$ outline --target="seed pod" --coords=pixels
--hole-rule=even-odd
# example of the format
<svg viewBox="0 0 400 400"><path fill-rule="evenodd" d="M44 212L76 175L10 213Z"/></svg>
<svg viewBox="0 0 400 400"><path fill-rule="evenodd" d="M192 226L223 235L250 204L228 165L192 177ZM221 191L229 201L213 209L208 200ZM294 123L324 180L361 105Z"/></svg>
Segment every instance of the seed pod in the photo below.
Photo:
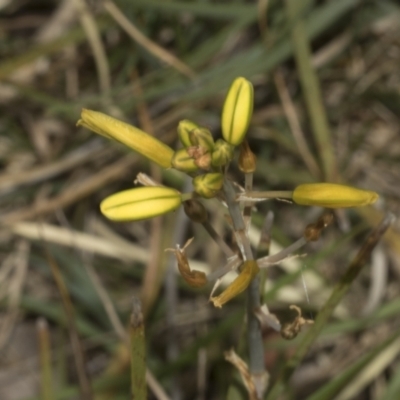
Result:
<svg viewBox="0 0 400 400"><path fill-rule="evenodd" d="M195 162L195 160L189 155L187 149L183 148L176 151L175 152L171 162L173 167L174 168L180 171L187 172L194 172L198 170L199 169Z"/></svg>
<svg viewBox="0 0 400 400"><path fill-rule="evenodd" d="M204 206L201 202L195 199L190 199L188 200L183 202L184 210L187 216L194 222L198 223L202 223L206 222L208 218L208 214L207 211Z"/></svg>
<svg viewBox="0 0 400 400"><path fill-rule="evenodd" d="M302 205L313 206L317 206L329 208L343 208L364 206L375 203L379 196L377 193L371 191L363 190L344 185L329 183L316 183L314 184L303 184L296 187L293 193L292 198L295 203Z"/></svg>
<svg viewBox="0 0 400 400"><path fill-rule="evenodd" d="M103 200L100 205L100 209L103 215L112 220L117 221L129 221L146 219L158 216L167 213L176 209L182 204L181 195L177 190L166 187L142 187L123 191L112 195Z"/></svg>
<svg viewBox="0 0 400 400"><path fill-rule="evenodd" d="M246 134L253 112L253 87L251 82L242 77L240 77L235 79L230 88L226 97L223 108L221 125L223 137L227 142L235 146L239 145L243 140Z"/></svg>
<svg viewBox="0 0 400 400"><path fill-rule="evenodd" d="M225 166L226 165L232 160L233 156L233 146L228 143L222 139L218 139L215 144L214 149L212 153L212 166L217 167Z"/></svg>
<svg viewBox="0 0 400 400"><path fill-rule="evenodd" d="M213 297L210 299L213 303L215 307L221 308L224 304L244 291L259 271L259 268L255 260L251 260L243 262L242 268L240 274L236 278L219 296Z"/></svg>
<svg viewBox="0 0 400 400"><path fill-rule="evenodd" d="M305 229L303 235L307 241L317 241L319 238L322 232L322 230L326 228L333 220L333 215L331 212L327 212L318 218L318 219L316 223L309 224Z"/></svg>
<svg viewBox="0 0 400 400"><path fill-rule="evenodd" d="M220 173L209 173L201 175L194 178L192 182L195 192L202 197L206 198L210 198L215 197L217 193L221 188L223 184L223 175Z"/></svg>
<svg viewBox="0 0 400 400"><path fill-rule="evenodd" d="M170 168L174 151L168 146L154 137L133 126L102 113L90 110L82 109L81 117L78 121L76 126L82 126L109 139L113 139L129 147L164 168Z"/></svg>
<svg viewBox="0 0 400 400"><path fill-rule="evenodd" d="M241 143L240 148L240 150L238 162L239 169L244 173L253 173L256 169L256 156L251 150L246 139Z"/></svg>
<svg viewBox="0 0 400 400"><path fill-rule="evenodd" d="M189 136L191 143L196 146L202 147L208 151L209 152L213 151L214 145L214 140L210 130L206 128L200 127L190 131Z"/></svg>
<svg viewBox="0 0 400 400"><path fill-rule="evenodd" d="M189 120L186 119L179 122L177 130L178 132L178 136L180 140L184 147L188 147L193 145L193 144L190 139L190 132L195 129L199 128L199 126L195 123Z"/></svg>

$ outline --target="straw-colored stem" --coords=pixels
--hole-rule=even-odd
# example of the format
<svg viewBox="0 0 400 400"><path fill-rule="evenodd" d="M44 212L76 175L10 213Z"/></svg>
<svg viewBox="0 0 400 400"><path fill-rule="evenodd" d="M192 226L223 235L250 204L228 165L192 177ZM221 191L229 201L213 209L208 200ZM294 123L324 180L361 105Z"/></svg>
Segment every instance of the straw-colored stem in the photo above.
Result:
<svg viewBox="0 0 400 400"><path fill-rule="evenodd" d="M295 369L307 353L319 334L330 318L334 310L348 290L351 284L359 274L367 261L376 245L390 226L394 219L393 215L388 214L381 222L370 234L367 238L356 256L350 264L343 276L334 288L329 298L319 313L314 323L304 336L292 358L287 362L280 374L278 379L267 397L267 400L273 400L278 398L288 386L288 382Z"/></svg>
<svg viewBox="0 0 400 400"><path fill-rule="evenodd" d="M250 201L248 200L255 202L264 201L270 199L275 199L279 198L284 199L292 199L293 191L246 191L246 192L238 194L237 197L237 201Z"/></svg>
<svg viewBox="0 0 400 400"><path fill-rule="evenodd" d="M37 322L37 329L38 337L39 349L41 384L41 396L42 400L54 400L55 398L53 388L52 364L51 361L51 348L49 331L47 322L44 318L40 318Z"/></svg>

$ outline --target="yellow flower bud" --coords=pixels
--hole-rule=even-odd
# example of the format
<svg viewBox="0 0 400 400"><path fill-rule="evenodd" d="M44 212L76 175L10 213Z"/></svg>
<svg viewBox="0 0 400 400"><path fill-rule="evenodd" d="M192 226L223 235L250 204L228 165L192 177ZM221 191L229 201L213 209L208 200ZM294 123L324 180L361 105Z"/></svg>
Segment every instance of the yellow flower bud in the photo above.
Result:
<svg viewBox="0 0 400 400"><path fill-rule="evenodd" d="M181 195L177 190L166 187L140 187L123 191L110 196L103 200L100 205L100 209L103 215L112 220L117 221L129 221L146 219L158 216L167 213L176 209L182 204Z"/></svg>
<svg viewBox="0 0 400 400"><path fill-rule="evenodd" d="M251 82L242 77L240 77L235 79L230 88L226 97L222 113L222 122L221 120L223 138L229 143L235 146L239 145L243 140L246 134L253 112L253 87Z"/></svg>
<svg viewBox="0 0 400 400"><path fill-rule="evenodd" d="M189 120L186 119L179 122L177 130L178 132L178 136L183 146L188 147L193 145L190 138L190 132L199 127L197 124Z"/></svg>
<svg viewBox="0 0 400 400"><path fill-rule="evenodd" d="M219 296L213 297L211 299L215 307L221 308L224 304L244 291L259 271L259 268L255 260L244 261L240 274L236 278Z"/></svg>
<svg viewBox="0 0 400 400"><path fill-rule="evenodd" d="M164 168L170 168L172 159L174 152L171 148L154 137L133 126L102 113L90 110L82 109L81 117L78 121L76 126L82 126L110 139L113 139L129 147Z"/></svg>
<svg viewBox="0 0 400 400"><path fill-rule="evenodd" d="M211 151L213 150L214 146L214 140L212 134L209 129L200 127L190 131L189 135L191 143L195 146L198 146L203 148L210 152Z"/></svg>
<svg viewBox="0 0 400 400"><path fill-rule="evenodd" d="M194 172L198 170L199 169L195 162L194 158L189 155L187 149L183 148L176 151L172 159L172 166L176 169L180 171L187 172Z"/></svg>
<svg viewBox="0 0 400 400"><path fill-rule="evenodd" d="M215 167L225 166L227 164L232 160L233 156L233 146L221 139L218 139L215 144L214 149L212 153L212 165Z"/></svg>
<svg viewBox="0 0 400 400"><path fill-rule="evenodd" d="M193 186L196 193L205 198L210 198L215 197L217 193L221 188L223 184L223 175L220 173L206 173L208 174L199 175L193 179Z"/></svg>
<svg viewBox="0 0 400 400"><path fill-rule="evenodd" d="M377 193L371 191L363 190L343 185L330 183L316 183L314 184L303 184L296 187L293 193L292 198L294 202L301 205L314 206L319 206L329 208L341 208L365 206L374 203L379 197Z"/></svg>

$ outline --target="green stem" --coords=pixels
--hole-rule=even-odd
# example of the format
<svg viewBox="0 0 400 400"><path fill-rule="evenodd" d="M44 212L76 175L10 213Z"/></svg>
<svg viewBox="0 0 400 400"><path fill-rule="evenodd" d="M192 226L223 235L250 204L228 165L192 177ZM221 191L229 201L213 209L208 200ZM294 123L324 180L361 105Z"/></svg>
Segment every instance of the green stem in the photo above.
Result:
<svg viewBox="0 0 400 400"><path fill-rule="evenodd" d="M264 348L260 323L255 315L254 310L260 307L260 294L259 290L260 280L258 274L252 281L247 289L247 333L249 356L249 368L259 399L263 398L266 387L268 374L265 369L264 360ZM253 260L254 258L251 248L250 242L247 235L245 225L239 205L235 200L236 193L230 181L224 180L223 188L231 217L237 242L242 254L244 260Z"/></svg>

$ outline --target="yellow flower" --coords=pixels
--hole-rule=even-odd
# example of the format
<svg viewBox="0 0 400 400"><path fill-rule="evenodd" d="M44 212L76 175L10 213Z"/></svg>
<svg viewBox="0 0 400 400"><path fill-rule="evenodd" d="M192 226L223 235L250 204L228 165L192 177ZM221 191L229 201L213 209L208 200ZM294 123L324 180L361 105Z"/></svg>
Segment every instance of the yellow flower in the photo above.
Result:
<svg viewBox="0 0 400 400"><path fill-rule="evenodd" d="M90 110L82 109L81 117L78 121L76 126L82 126L110 139L113 139L124 144L164 168L170 168L172 159L174 152L171 148L154 137L133 126L102 113Z"/></svg>
<svg viewBox="0 0 400 400"><path fill-rule="evenodd" d="M230 88L226 97L223 108L221 125L223 137L228 143L235 146L239 145L243 140L246 134L253 112L253 87L251 82L242 77L240 77L235 79Z"/></svg>
<svg viewBox="0 0 400 400"><path fill-rule="evenodd" d="M146 219L158 216L167 213L176 209L180 206L182 201L180 193L174 189L166 187L141 187L122 191L110 196L103 200L100 205L100 209L103 215L112 220L117 221L129 221Z"/></svg>
<svg viewBox="0 0 400 400"><path fill-rule="evenodd" d="M319 206L329 208L343 208L364 206L375 203L379 196L377 193L371 191L363 190L344 185L329 183L315 183L313 184L303 184L296 187L293 193L292 198L294 202L301 205L314 206Z"/></svg>

